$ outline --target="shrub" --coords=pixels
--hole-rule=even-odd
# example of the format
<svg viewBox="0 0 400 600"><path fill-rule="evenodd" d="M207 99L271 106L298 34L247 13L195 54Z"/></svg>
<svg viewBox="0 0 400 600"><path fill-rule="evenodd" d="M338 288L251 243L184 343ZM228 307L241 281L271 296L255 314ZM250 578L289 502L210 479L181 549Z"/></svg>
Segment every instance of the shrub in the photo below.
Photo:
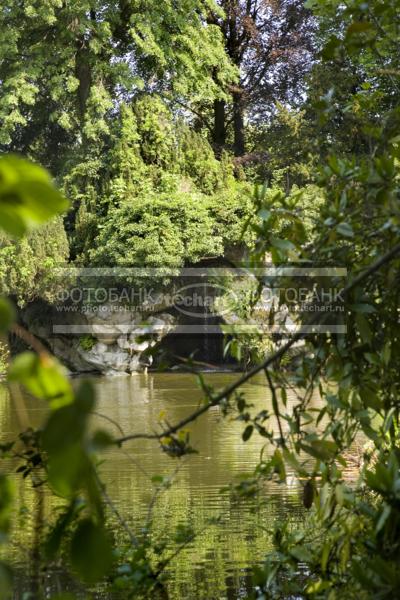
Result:
<svg viewBox="0 0 400 600"><path fill-rule="evenodd" d="M15 241L5 234L0 233L0 294L14 296L20 306L41 297L51 303L55 300L59 282L57 277L54 273L54 268L65 263L68 258L69 252L68 243L62 219L57 218L51 222L31 232L29 236Z"/></svg>

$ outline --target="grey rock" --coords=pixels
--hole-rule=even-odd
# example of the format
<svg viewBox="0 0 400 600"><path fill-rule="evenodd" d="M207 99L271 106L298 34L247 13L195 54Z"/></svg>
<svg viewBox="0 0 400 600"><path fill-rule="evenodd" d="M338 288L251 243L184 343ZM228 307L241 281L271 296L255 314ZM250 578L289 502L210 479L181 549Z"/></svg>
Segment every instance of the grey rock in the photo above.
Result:
<svg viewBox="0 0 400 600"><path fill-rule="evenodd" d="M29 307L23 316L28 327L36 335L48 343L53 353L73 372L85 372L92 371L112 375L121 375L141 371L149 362L148 358L141 360L142 355L150 348L154 347L174 326L174 318L167 313L148 316L129 310L117 310L116 305L103 305L95 312L87 312L83 314L70 313L57 310L57 307L46 307L46 317L40 320L40 310ZM61 324L64 328L71 324L78 327L80 334L66 333L60 335L54 332L54 324ZM92 336L95 342L90 349L81 344L82 336Z"/></svg>

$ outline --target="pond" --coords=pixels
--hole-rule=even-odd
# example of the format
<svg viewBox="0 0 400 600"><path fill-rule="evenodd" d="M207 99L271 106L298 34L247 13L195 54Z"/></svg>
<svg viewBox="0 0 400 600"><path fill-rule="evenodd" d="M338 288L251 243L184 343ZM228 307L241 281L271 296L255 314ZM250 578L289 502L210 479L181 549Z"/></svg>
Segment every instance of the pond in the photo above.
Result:
<svg viewBox="0 0 400 600"><path fill-rule="evenodd" d="M220 408L215 407L190 426L191 445L199 452L181 459L171 458L161 451L157 442L152 440L135 440L106 453L100 471L110 498L132 528L138 531L148 518L149 507L152 503L153 537L173 536L179 526L191 526L199 535L169 564L168 595L171 600L214 600L246 598L251 590L251 567L262 560L266 551L271 548L271 529L278 519L291 519L295 524L304 519L299 485L268 483L263 490L261 505L256 508L254 502L237 504L230 494L220 490L245 473L250 473L256 465L266 440L255 434L247 443L242 442L243 423L222 416ZM196 409L204 396L194 375L183 373L150 373L126 377L94 379L98 400L92 426L105 428L119 435L116 422L125 434L133 432L153 432L161 416L174 424ZM46 405L16 389L4 388L0 396L0 418L2 441L11 439L27 425L35 427L44 421ZM23 485L20 475L14 475L20 493L18 518L24 521L15 531L12 559L22 567L15 598L21 599L28 585L29 561L27 552L32 536L32 512L36 498L28 484ZM262 376L258 376L244 386L247 401L255 406L254 410L271 409L269 393ZM227 385L239 375L231 373L211 373L205 375L206 382L217 388ZM172 487L155 495L156 484L151 479L156 475L173 477ZM54 589L67 589L70 584L55 579L54 574L47 574L49 597ZM45 515L51 514L54 510L47 500ZM16 471L12 464L4 465L3 469ZM220 519L218 524L210 522L214 517ZM288 403L295 401L289 394Z"/></svg>

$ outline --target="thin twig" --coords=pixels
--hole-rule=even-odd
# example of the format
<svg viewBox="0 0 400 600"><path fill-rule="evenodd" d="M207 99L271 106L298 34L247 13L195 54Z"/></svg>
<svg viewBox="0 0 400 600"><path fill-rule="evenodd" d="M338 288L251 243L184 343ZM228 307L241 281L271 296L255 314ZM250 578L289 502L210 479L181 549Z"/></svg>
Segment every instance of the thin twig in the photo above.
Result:
<svg viewBox="0 0 400 600"><path fill-rule="evenodd" d="M155 490L153 494L150 502L148 507L146 525L147 531L150 527L152 516L153 510L158 499L161 493L166 490L166 486L158 486ZM173 472L168 478L169 482L173 481L180 470L182 466L182 463L179 463Z"/></svg>
<svg viewBox="0 0 400 600"><path fill-rule="evenodd" d="M214 369L218 369L218 365L202 361L200 361L189 358L184 357L174 354L173 356L190 367L190 365L206 367L207 368Z"/></svg>
<svg viewBox="0 0 400 600"><path fill-rule="evenodd" d="M117 421L116 421L107 415L104 414L97 411L91 411L91 414L106 420L112 424L117 428L119 432L122 436L126 434L124 431Z"/></svg>
<svg viewBox="0 0 400 600"><path fill-rule="evenodd" d="M284 437L283 430L281 422L280 417L279 407L275 388L273 384L271 376L268 369L266 367L265 373L268 383L272 396L272 402L274 413L276 417L280 434L281 442L282 445L285 446L285 442Z"/></svg>
<svg viewBox="0 0 400 600"><path fill-rule="evenodd" d="M108 494L105 485L101 480L98 474L96 469L94 467L93 471L99 487L102 493L107 504L116 517L119 522L127 534L133 546L139 546L139 542L128 525L126 521L119 512L113 501Z"/></svg>

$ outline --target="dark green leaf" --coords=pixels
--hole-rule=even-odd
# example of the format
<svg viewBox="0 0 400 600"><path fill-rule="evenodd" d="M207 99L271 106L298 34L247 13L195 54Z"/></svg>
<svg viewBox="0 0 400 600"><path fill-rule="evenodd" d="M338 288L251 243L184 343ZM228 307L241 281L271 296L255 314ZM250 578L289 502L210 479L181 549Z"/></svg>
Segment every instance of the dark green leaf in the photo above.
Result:
<svg viewBox="0 0 400 600"><path fill-rule="evenodd" d="M82 580L90 583L94 583L106 575L110 569L112 564L112 549L109 537L103 527L94 523L88 519L81 521L73 537L71 544L70 554L72 565Z"/></svg>
<svg viewBox="0 0 400 600"><path fill-rule="evenodd" d="M242 438L244 442L248 441L250 438L252 434L254 429L253 425L248 425L245 429L242 435Z"/></svg>
<svg viewBox="0 0 400 600"><path fill-rule="evenodd" d="M15 310L12 304L8 300L4 298L0 298L0 332L7 331L12 323L15 319Z"/></svg>

